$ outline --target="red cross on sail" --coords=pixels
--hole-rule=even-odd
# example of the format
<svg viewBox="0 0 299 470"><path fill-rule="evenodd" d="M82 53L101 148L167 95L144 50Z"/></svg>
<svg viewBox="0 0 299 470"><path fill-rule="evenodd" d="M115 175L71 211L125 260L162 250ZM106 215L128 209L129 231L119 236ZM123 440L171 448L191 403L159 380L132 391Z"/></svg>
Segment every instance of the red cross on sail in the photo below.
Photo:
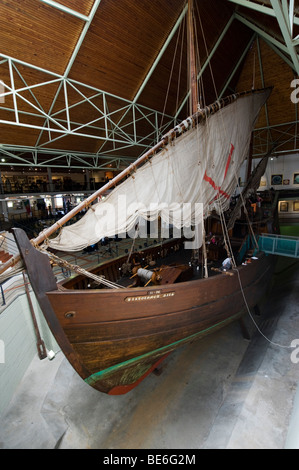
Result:
<svg viewBox="0 0 299 470"><path fill-rule="evenodd" d="M206 171L205 170L204 180L210 184L217 192L217 194L213 200L217 199L220 195L224 196L226 199L230 199L230 195L221 189L221 186L217 186L215 182L212 178L207 175ZM226 177L229 167L234 149L234 145L231 143L230 153L229 154L226 165L222 185Z"/></svg>

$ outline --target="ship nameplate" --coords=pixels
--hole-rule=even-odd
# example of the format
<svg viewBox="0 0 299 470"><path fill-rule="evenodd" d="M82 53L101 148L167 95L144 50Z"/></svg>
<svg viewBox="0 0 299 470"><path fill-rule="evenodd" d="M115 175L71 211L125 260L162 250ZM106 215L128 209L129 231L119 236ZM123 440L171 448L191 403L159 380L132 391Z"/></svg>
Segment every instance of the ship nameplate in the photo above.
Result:
<svg viewBox="0 0 299 470"><path fill-rule="evenodd" d="M175 294L175 292L166 292L156 291L152 291L147 294L140 295L134 296L129 296L124 299L127 302L139 302L155 300L160 299L165 299L173 297Z"/></svg>

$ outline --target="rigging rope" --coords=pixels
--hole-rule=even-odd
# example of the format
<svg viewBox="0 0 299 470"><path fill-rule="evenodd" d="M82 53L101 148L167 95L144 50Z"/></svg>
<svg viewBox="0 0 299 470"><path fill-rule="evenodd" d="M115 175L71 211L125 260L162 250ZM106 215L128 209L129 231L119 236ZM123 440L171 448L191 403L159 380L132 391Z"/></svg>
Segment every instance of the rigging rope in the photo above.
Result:
<svg viewBox="0 0 299 470"><path fill-rule="evenodd" d="M261 330L255 321L250 311L245 295L240 276L240 274L235 261L229 237L226 223L224 214L222 209L219 194L218 200L220 220L221 223L225 246L228 256L231 257L233 264L233 270L237 272L240 288L244 301L246 307L250 317L259 332L267 341L273 345L283 348L291 349L291 346L287 346L281 345L270 340ZM251 233L255 244L258 249L259 249L258 245L249 217L241 191L240 190L240 195L249 227ZM207 58L209 56L200 14L197 5L197 11L202 35L207 54ZM211 63L209 61L209 67L212 79L214 90L218 100L218 95ZM253 90L255 87L255 56L254 54L253 77ZM201 84L203 99L204 101L204 96L203 81L201 77ZM239 186L238 179L236 176L238 188ZM223 123L223 128L225 131L225 123ZM197 61L200 63L200 60Z"/></svg>
<svg viewBox="0 0 299 470"><path fill-rule="evenodd" d="M240 196L242 203L244 211L247 221L250 231L257 249L259 250L259 246L254 232L252 226L252 224L249 218L248 212L246 206L242 193L241 189L240 188L239 181L236 174L235 173L235 177L237 182L237 186L240 192Z"/></svg>
<svg viewBox="0 0 299 470"><path fill-rule="evenodd" d="M231 245L229 236L225 219L224 213L220 203L219 204L219 212L221 225L224 239L225 247L228 257L230 257L232 261L233 266L235 267L237 266L235 260L233 252Z"/></svg>
<svg viewBox="0 0 299 470"><path fill-rule="evenodd" d="M244 301L246 308L251 319L258 331L269 343L275 346L285 349L293 349L292 346L290 346L282 345L271 340L263 333L254 319L250 311L250 309L247 302L242 284L239 271L238 268L233 268L233 270L237 272L240 288Z"/></svg>
<svg viewBox="0 0 299 470"><path fill-rule="evenodd" d="M164 103L161 120L159 127L159 133L161 134L163 123L163 122L165 115L167 102L170 88L173 72L174 68L175 60L177 52L179 41L181 29L181 24L180 24L175 47L175 51L173 55L171 71L169 76L167 89L165 98ZM181 61L179 66L181 67ZM180 73L179 76L180 78Z"/></svg>
<svg viewBox="0 0 299 470"><path fill-rule="evenodd" d="M136 225L134 237L132 243L129 254L128 253L128 257L127 259L126 264L128 264L132 254L134 247L137 236L139 232L139 221Z"/></svg>
<svg viewBox="0 0 299 470"><path fill-rule="evenodd" d="M232 263L232 270L236 272L238 277L238 281L240 286L240 288L247 311L250 317L258 332L271 344L278 347L285 349L292 349L292 346L282 345L271 340L263 333L251 314L250 310L245 294L241 280L240 273L235 261L233 254L233 252L228 234L227 225L225 219L224 213L219 200L220 196L217 199L219 203L219 212L220 218L224 239L225 246L228 256L231 257ZM252 232L253 236L258 248L259 248L256 239L250 222L248 217L248 224ZM248 214L245 205L244 199L242 197L242 203L244 207L244 210L247 216ZM241 198L243 193L240 193Z"/></svg>
<svg viewBox="0 0 299 470"><path fill-rule="evenodd" d="M39 247L40 251L44 253L58 265L61 267L65 267L77 273L77 274L81 274L92 279L99 284L103 284L107 287L115 289L118 288L124 288L124 286L122 286L106 279L104 276L98 276L92 273L77 265L74 265L65 260L62 259L52 253L48 252L46 249L42 249L42 247Z"/></svg>
<svg viewBox="0 0 299 470"><path fill-rule="evenodd" d="M234 259L232 249L228 235L227 227L223 211L220 208L220 218L223 232L224 236L225 244L227 243L226 236L228 240L228 245L225 245L229 256L228 246L229 244L229 248L231 253L231 257L233 264L232 270L236 272L238 277L238 280L245 305L248 313L250 317L258 332L271 344L278 347L286 349L292 349L291 346L282 345L271 340L263 333L258 325L254 319L250 311L245 294L241 280L240 275L239 269L238 269ZM251 223L248 223L251 229L255 240L256 241L251 225ZM242 200L243 204L244 202L243 198ZM245 210L245 203L244 208Z"/></svg>

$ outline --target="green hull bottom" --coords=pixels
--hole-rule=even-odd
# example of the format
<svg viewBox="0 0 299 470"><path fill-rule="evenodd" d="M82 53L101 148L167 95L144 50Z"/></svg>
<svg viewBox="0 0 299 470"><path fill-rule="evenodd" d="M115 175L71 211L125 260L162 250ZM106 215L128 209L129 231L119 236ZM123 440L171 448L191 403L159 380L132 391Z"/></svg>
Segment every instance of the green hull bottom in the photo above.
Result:
<svg viewBox="0 0 299 470"><path fill-rule="evenodd" d="M241 317L242 313L238 313L208 328L197 333L163 347L157 349L145 354L115 365L104 370L95 373L85 379L86 383L100 391L112 395L119 395L126 394L134 388L152 372L168 355L179 347L183 345L194 341L212 333L222 328Z"/></svg>

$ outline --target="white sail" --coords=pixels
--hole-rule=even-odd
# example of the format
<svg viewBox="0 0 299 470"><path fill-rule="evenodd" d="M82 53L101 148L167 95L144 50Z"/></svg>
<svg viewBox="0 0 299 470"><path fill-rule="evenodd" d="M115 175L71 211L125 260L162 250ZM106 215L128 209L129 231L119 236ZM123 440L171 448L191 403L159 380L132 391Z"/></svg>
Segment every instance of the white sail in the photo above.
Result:
<svg viewBox="0 0 299 470"><path fill-rule="evenodd" d="M269 89L242 96L201 121L193 128L191 118L187 121L190 125L190 129L171 141L166 147L149 160L133 174L111 192L107 198L93 205L79 221L62 229L56 238L47 240L49 247L64 251L76 251L93 244L103 238L125 233L133 229L139 219L154 220L160 217L162 221L179 229L200 223L201 216L207 217L210 211L214 210L218 213L227 209L236 186L240 168L243 162L248 155L252 131L261 108L270 94Z"/></svg>

